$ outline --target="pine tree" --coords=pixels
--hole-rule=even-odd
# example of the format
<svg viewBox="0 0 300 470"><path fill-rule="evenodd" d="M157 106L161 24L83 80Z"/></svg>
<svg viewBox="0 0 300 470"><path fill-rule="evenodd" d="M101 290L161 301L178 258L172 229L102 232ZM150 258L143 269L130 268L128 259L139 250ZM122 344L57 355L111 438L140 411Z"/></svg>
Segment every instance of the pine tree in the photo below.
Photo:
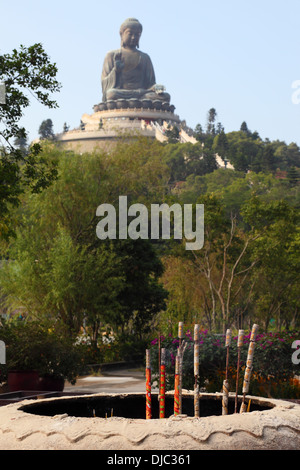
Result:
<svg viewBox="0 0 300 470"><path fill-rule="evenodd" d="M23 135L19 136L16 136L14 140L14 145L18 148L19 148L23 155L24 154L25 154L27 150L28 146L27 137Z"/></svg>
<svg viewBox="0 0 300 470"><path fill-rule="evenodd" d="M51 119L47 119L42 122L39 128L39 131L38 131L41 138L42 139L44 139L53 140L55 136L54 137L53 127L53 123Z"/></svg>
<svg viewBox="0 0 300 470"><path fill-rule="evenodd" d="M215 108L211 108L208 112L207 121L207 133L213 135L215 135L216 134L215 123L217 115Z"/></svg>
<svg viewBox="0 0 300 470"><path fill-rule="evenodd" d="M293 186L297 185L297 184L299 180L299 174L296 168L293 166L288 169L287 176L289 183Z"/></svg>
<svg viewBox="0 0 300 470"><path fill-rule="evenodd" d="M248 137L251 133L249 130L247 125L245 121L243 121L242 125L241 123L240 131L244 132Z"/></svg>
<svg viewBox="0 0 300 470"><path fill-rule="evenodd" d="M262 171L267 172L271 172L275 171L275 163L274 150L271 144L267 144L264 149L263 151L262 158L261 167L262 165Z"/></svg>
<svg viewBox="0 0 300 470"><path fill-rule="evenodd" d="M221 156L222 159L225 160L227 152L228 152L229 145L228 142L226 135L224 131L222 131L216 138L216 142L214 146L214 149L219 156Z"/></svg>

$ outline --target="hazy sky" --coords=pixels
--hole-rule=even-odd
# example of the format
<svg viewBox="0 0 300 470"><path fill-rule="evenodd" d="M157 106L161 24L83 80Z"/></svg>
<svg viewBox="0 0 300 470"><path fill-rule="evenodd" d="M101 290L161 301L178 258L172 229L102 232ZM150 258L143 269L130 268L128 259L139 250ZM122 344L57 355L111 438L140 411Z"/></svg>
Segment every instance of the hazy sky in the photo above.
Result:
<svg viewBox="0 0 300 470"><path fill-rule="evenodd" d="M87 0L52 0L47 2L34 0L14 0L9 2L0 0L0 53L9 53L21 44L29 46L40 41L59 70L58 78L62 85L62 91L55 96L60 107L54 111L40 105L32 96L30 108L26 109L22 123L29 131L30 139L37 138L39 125L45 119L52 118L55 133L61 132L65 121L72 128L77 127L83 113L93 114L93 104L101 102L101 88L100 77L105 53L120 46L119 26L127 17L137 17L144 27L140 43L140 49L150 55L154 66L157 83L165 85L176 108L175 112L193 128L200 122L205 127L208 110L213 107L217 110L219 120L228 132L239 129L242 122L246 121L249 129L257 131L262 138L277 139L300 144L300 92L292 88L293 82L300 89L300 0L294 0L216 0L212 1L192 0L139 1L135 0Z"/></svg>

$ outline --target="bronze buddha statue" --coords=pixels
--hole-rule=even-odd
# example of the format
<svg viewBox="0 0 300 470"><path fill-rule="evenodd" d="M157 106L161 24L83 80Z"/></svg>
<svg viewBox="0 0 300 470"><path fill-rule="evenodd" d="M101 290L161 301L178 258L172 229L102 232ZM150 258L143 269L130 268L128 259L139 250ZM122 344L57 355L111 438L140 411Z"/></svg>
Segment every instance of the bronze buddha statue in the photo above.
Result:
<svg viewBox="0 0 300 470"><path fill-rule="evenodd" d="M121 100L127 103L122 107L129 107L128 102L138 100L139 104L148 103L148 107L157 107L160 109L164 105L165 109L169 107L170 99L170 95L165 92L165 88L161 85L156 85L154 69L149 55L138 50L140 37L142 32L142 26L138 20L134 18L129 18L120 26L121 45L120 49L108 52L105 58L101 77L103 97L103 104L111 103L112 108L117 107L116 102Z"/></svg>

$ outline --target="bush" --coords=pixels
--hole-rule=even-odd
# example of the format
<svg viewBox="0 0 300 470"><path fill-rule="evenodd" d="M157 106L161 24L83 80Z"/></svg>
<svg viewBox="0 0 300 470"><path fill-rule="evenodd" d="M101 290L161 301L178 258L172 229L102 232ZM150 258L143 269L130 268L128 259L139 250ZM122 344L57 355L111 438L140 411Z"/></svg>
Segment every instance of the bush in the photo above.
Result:
<svg viewBox="0 0 300 470"><path fill-rule="evenodd" d="M294 340L299 337L299 333L295 331L280 333L265 333L257 335L253 364L253 369L250 384L249 394L261 396L300 398L300 391L299 382L294 378L299 371L299 366L292 363L292 351L291 346ZM199 373L198 384L204 390L210 392L221 391L224 378L225 380L226 359L225 336L209 333L205 330L200 332L199 365ZM172 390L174 386L175 359L179 342L178 338L161 336L161 348L166 348L166 390ZM188 343L183 358L183 372L182 387L188 389L194 389L194 370L193 366L194 350L192 334L187 330L184 340ZM233 335L229 351L229 369L228 378L231 392L236 390L237 342L237 336ZM239 381L239 393L241 393L250 336L250 332L244 338L241 354ZM158 338L151 342L151 356L152 378L153 382L158 379Z"/></svg>
<svg viewBox="0 0 300 470"><path fill-rule="evenodd" d="M139 362L143 360L146 347L147 347L147 340L137 339L135 335L122 334L118 336L116 335L106 341L102 342L101 337L98 341L98 344L93 343L88 336L84 338L82 335L80 338L80 342L82 349L84 352L84 361L86 365L117 362L126 361L126 362L133 361Z"/></svg>
<svg viewBox="0 0 300 470"><path fill-rule="evenodd" d="M36 370L41 378L50 375L57 378L63 378L75 383L83 365L82 357L80 348L74 344L74 339L63 325L39 321L19 320L6 322L0 327L0 339L4 341L6 345L6 366L1 368L1 380L6 381L8 370Z"/></svg>

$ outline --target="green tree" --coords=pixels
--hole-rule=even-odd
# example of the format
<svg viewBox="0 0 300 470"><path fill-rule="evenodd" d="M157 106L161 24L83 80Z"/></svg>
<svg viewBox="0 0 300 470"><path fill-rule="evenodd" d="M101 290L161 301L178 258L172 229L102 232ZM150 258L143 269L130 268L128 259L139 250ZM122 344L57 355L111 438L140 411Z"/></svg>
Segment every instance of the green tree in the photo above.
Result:
<svg viewBox="0 0 300 470"><path fill-rule="evenodd" d="M243 121L240 128L240 131L244 132L248 137L251 133L248 128L247 123L244 121Z"/></svg>
<svg viewBox="0 0 300 470"><path fill-rule="evenodd" d="M207 133L214 136L216 133L215 120L216 122L217 113L215 109L216 108L212 108L208 111L207 116L207 128L206 126Z"/></svg>
<svg viewBox="0 0 300 470"><path fill-rule="evenodd" d="M295 167L290 167L288 171L287 176L289 182L292 186L296 186L298 184L299 178L299 173Z"/></svg>
<svg viewBox="0 0 300 470"><path fill-rule="evenodd" d="M244 311L248 306L250 299L251 287L247 282L250 273L257 261L249 259L249 248L257 236L250 231L247 235L238 225L237 217L233 213L228 216L221 200L211 193L199 198L197 202L203 203L205 208L204 245L201 250L192 252L192 259L199 276L198 281L206 295L206 300L209 304L210 316L210 327L215 331L220 329L224 332L236 319L236 305L242 305Z"/></svg>
<svg viewBox="0 0 300 470"><path fill-rule="evenodd" d="M217 165L214 153L210 150L202 147L200 143L193 144L191 143L178 143L176 144L167 144L164 148L165 161L170 169L171 173L171 182L178 181L183 181L192 174L197 175L203 175L211 172L217 169Z"/></svg>
<svg viewBox="0 0 300 470"><path fill-rule="evenodd" d="M194 137L200 142L205 145L205 150L211 150L215 136L224 132L224 128L220 122L216 123L217 113L215 109L216 108L212 108L208 111L207 115L206 132L203 131L201 124L197 124L194 130Z"/></svg>
<svg viewBox="0 0 300 470"><path fill-rule="evenodd" d="M212 150L207 149L203 149L201 145L197 144L192 145L190 144L184 144L189 146L187 148L185 160L187 171L187 176L192 174L197 175L204 175L212 172L217 169L217 165L215 156Z"/></svg>
<svg viewBox="0 0 300 470"><path fill-rule="evenodd" d="M0 57L0 72L1 80L5 82L6 88L6 103L0 107L0 118L6 127L0 133L11 149L10 139L16 136L26 136L26 130L18 125L23 113L23 109L29 106L30 102L24 91L27 90L31 92L39 102L50 108L57 107L57 103L50 98L50 93L59 91L60 85L56 79L57 69L56 64L52 64L41 44L37 43L30 47L20 46L20 50L14 49L12 54L5 54Z"/></svg>
<svg viewBox="0 0 300 470"><path fill-rule="evenodd" d="M102 321L108 320L115 311L117 304L116 298L120 289L122 277L118 271L118 265L112 252L107 246L100 246L96 249L76 244L71 237L63 227L58 227L51 241L46 238L44 234L39 231L35 222L34 229L28 227L17 233L16 241L9 253L11 260L4 265L1 275L1 285L5 298L6 305L10 310L22 305L30 316L37 319L43 317L60 318L70 331L78 332L85 313L90 318L93 329L93 337L97 336L94 328L99 316Z"/></svg>
<svg viewBox="0 0 300 470"><path fill-rule="evenodd" d="M173 144L169 144L165 146L164 151L164 160L170 170L170 177L171 183L179 181L184 181L187 176L187 172L184 155L182 144L177 143Z"/></svg>
<svg viewBox="0 0 300 470"><path fill-rule="evenodd" d="M220 132L222 133L217 134L217 135L214 140L213 149L224 161L226 160L229 146L228 143L228 141L226 135L224 131Z"/></svg>
<svg viewBox="0 0 300 470"><path fill-rule="evenodd" d="M121 265L121 271L124 276L124 284L117 298L121 306L120 313L114 326L120 328L122 333L127 326L140 337L146 332L149 332L153 326L153 320L160 311L164 310L166 306L165 301L167 296L167 292L161 283L160 278L163 272L163 264L157 256L153 245L150 241L137 239L138 240L117 240L114 246L115 252Z"/></svg>
<svg viewBox="0 0 300 470"><path fill-rule="evenodd" d="M272 175L257 175L249 173L246 177L235 177L225 188L202 194L196 201L204 204L205 210L204 245L201 250L183 254L182 266L173 262L174 269L168 264L164 277L166 285L171 290L166 309L174 315L177 310L183 318L193 319L193 311L198 311L198 315L214 331L224 330L231 325L240 328L256 320L267 329L271 318L275 318L279 325L296 327L299 317L299 301L296 293L299 282L299 235L297 209L287 201L270 197L270 189L276 180ZM184 278L180 283L180 273L186 269L188 259L192 264L195 283L185 273ZM199 295L195 300L195 290L188 291L186 282L196 286ZM181 194L182 199L190 203L193 199L185 199L186 194ZM226 174L228 170L218 170L217 174ZM215 175L206 175L204 179L211 178Z"/></svg>
<svg viewBox="0 0 300 470"><path fill-rule="evenodd" d="M196 323L211 325L211 314L209 292L206 291L203 283L199 282L199 273L197 268L191 259L169 254L163 257L164 271L162 278L163 286L168 290L168 298L166 301L166 309L160 316L160 327L163 331L171 333L178 328L178 322L183 321L185 325L191 325Z"/></svg>
<svg viewBox="0 0 300 470"><path fill-rule="evenodd" d="M256 307L257 314L264 323L264 328L266 332L271 318L276 318L280 327L283 321L288 328L292 321L294 328L299 317L299 297L297 293L300 279L299 272L299 217L297 209L293 207L286 202L281 200L263 204L256 195L242 208L245 219L252 227L253 232L258 236L252 248L251 258L259 260L253 273L251 282L256 283L253 292L253 301Z"/></svg>
<svg viewBox="0 0 300 470"><path fill-rule="evenodd" d="M174 143L179 142L180 133L179 129L175 124L174 126L168 125L168 126L165 132L165 135L168 139L168 143Z"/></svg>
<svg viewBox="0 0 300 470"><path fill-rule="evenodd" d="M35 143L26 154L20 149L15 149L10 140L15 138L24 139L27 135L25 128L19 125L24 109L28 107L30 102L26 94L27 90L34 95L39 102L50 108L57 107L57 102L51 99L50 94L59 91L60 85L56 79L57 69L56 65L52 63L40 43L27 47L20 45L20 50L14 49L11 54L4 54L0 56L0 79L6 83L6 102L0 106L0 120L4 127L0 131L0 136L3 140L3 146L0 158L0 176L1 180L0 203L0 237L8 237L13 231L10 218L10 207L19 203L20 196L26 186L31 188L32 192L37 192L49 185L57 175L56 165L53 159L46 164L40 153L40 146Z"/></svg>
<svg viewBox="0 0 300 470"><path fill-rule="evenodd" d="M28 150L28 141L27 137L20 137L16 136L14 140L14 146L18 147L22 153L23 154L25 154Z"/></svg>
<svg viewBox="0 0 300 470"><path fill-rule="evenodd" d="M224 193L228 187L230 188L231 184L233 184L236 179L239 180L244 178L244 174L230 169L218 168L211 172L205 174L201 176L197 176L193 174L188 177L180 193L180 200L184 203L190 203L194 202L198 199L200 195L204 195L207 193L214 193L224 197Z"/></svg>
<svg viewBox="0 0 300 470"><path fill-rule="evenodd" d="M205 134L203 130L202 125L199 123L198 123L195 128L194 131L194 137L200 142L204 142L205 140Z"/></svg>
<svg viewBox="0 0 300 470"><path fill-rule="evenodd" d="M59 162L59 178L39 195L27 193L24 197L24 205L17 210L15 216L18 226L16 237L2 254L8 260L1 274L1 286L6 306L23 305L32 316L50 315L59 317L70 329L78 331L85 317L95 342L101 325L109 323L116 330L133 330L143 332L149 330L154 317L163 307L166 294L159 280L162 273L162 266L153 243L146 240L99 240L96 235L97 218L96 210L100 203L112 203L117 209L118 195L127 194L129 204L139 201L149 204L155 200L159 202L166 192L169 173L162 159L163 145L144 139L121 144L108 154L103 152L86 155L64 154L47 142L43 148L44 159L56 157Z"/></svg>
<svg viewBox="0 0 300 470"><path fill-rule="evenodd" d="M39 131L38 131L41 138L42 139L44 139L53 140L55 137L53 129L53 123L51 119L47 119L42 122L39 128Z"/></svg>
<svg viewBox="0 0 300 470"><path fill-rule="evenodd" d="M263 142L259 139L254 139L252 133L249 135L243 131L233 132L226 134L226 136L228 143L228 149L227 154L229 160L237 171L241 171L245 172L250 169L257 172L262 171L261 161L262 157L261 157L263 150Z"/></svg>
<svg viewBox="0 0 300 470"><path fill-rule="evenodd" d="M262 154L262 158L261 165L262 171L269 173L270 173L274 172L276 168L275 163L274 150L272 146L272 144L267 144L266 146L265 144Z"/></svg>
<svg viewBox="0 0 300 470"><path fill-rule="evenodd" d="M287 147L287 155L286 153L287 160L287 165L290 166L300 167L300 150L298 145L294 143L290 143Z"/></svg>

